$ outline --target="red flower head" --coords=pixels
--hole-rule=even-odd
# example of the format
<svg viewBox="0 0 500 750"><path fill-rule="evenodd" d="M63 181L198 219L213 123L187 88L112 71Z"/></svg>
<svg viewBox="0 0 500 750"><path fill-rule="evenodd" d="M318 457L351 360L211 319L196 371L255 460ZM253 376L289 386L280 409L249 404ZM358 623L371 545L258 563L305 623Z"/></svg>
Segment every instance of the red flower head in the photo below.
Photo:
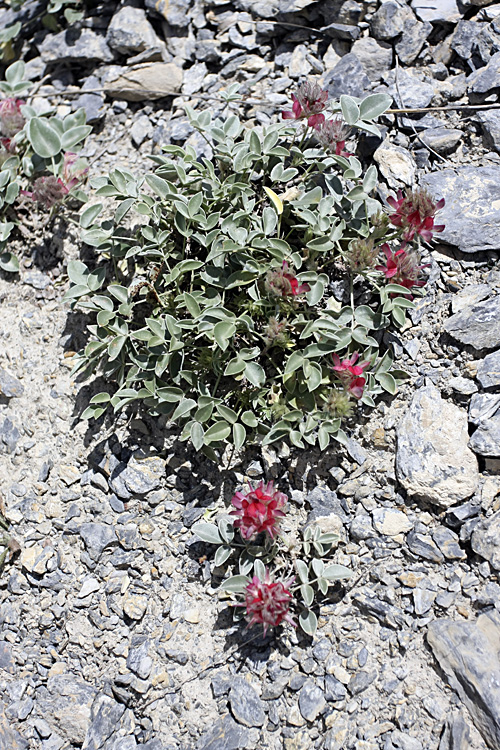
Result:
<svg viewBox="0 0 500 750"><path fill-rule="evenodd" d="M273 270L269 272L266 281L266 285L269 291L278 296L284 297L291 296L297 296L303 293L310 291L310 287L306 282L300 285L296 277L290 272L288 262L283 260L282 268Z"/></svg>
<svg viewBox="0 0 500 750"><path fill-rule="evenodd" d="M20 110L20 107L26 103L20 99L8 98L0 101L0 132L8 138L10 138L17 134L23 128L25 123L25 119Z"/></svg>
<svg viewBox="0 0 500 750"><path fill-rule="evenodd" d="M333 120L323 122L318 129L318 139L324 147L339 156L349 157L353 154L344 150L346 140L350 134L350 129L340 117Z"/></svg>
<svg viewBox="0 0 500 750"><path fill-rule="evenodd" d="M390 220L393 225L403 229L402 239L405 243L412 241L416 234L420 235L424 241L431 242L434 232L444 231L445 225L434 226L435 213L443 208L446 200L441 199L436 204L425 189L415 189L407 190L405 195L399 190L397 199L391 196L386 200L395 212L389 215Z"/></svg>
<svg viewBox="0 0 500 750"><path fill-rule="evenodd" d="M272 581L267 568L263 582L255 575L245 589L246 618L250 627L256 624L263 624L265 637L268 627L276 627L284 621L296 626L289 612L289 607L292 600L292 595L290 588L294 581L294 577L284 581Z"/></svg>
<svg viewBox="0 0 500 750"><path fill-rule="evenodd" d="M389 245L386 243L380 247L385 253L387 261L385 266L381 265L375 266L376 270L383 272L387 280L392 279L393 282L410 289L414 287L421 287L425 285L425 280L419 279L420 271L429 264L419 265L419 260L418 254L410 250L408 252L404 247L395 252L390 249Z"/></svg>
<svg viewBox="0 0 500 750"><path fill-rule="evenodd" d="M366 380L363 376L364 371L370 364L369 360L356 365L359 358L359 353L355 351L351 357L341 360L336 352L332 356L334 364L332 369L334 370L348 392L358 399L362 397Z"/></svg>
<svg viewBox="0 0 500 750"><path fill-rule="evenodd" d="M325 108L328 97L328 92L322 89L317 83L306 82L299 87L296 94L292 95L293 104L291 111L286 111L282 113L283 119L307 119L308 126L319 129L326 118L322 113Z"/></svg>
<svg viewBox="0 0 500 750"><path fill-rule="evenodd" d="M233 525L238 528L243 539L249 540L261 532L266 532L273 538L277 535L279 528L279 521L285 515L283 509L288 499L286 495L274 489L272 480L267 485L262 481L254 488L250 485L248 493L236 492L231 501L235 509L230 514L237 517Z"/></svg>

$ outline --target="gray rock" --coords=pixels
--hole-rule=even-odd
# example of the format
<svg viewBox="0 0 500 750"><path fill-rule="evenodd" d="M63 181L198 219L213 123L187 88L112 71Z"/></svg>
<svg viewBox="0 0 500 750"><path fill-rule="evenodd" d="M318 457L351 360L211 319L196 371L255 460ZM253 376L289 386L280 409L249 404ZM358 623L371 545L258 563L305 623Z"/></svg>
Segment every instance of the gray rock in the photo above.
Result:
<svg viewBox="0 0 500 750"><path fill-rule="evenodd" d="M500 386L500 349L488 355L480 362L477 371L477 379L483 388L490 388Z"/></svg>
<svg viewBox="0 0 500 750"><path fill-rule="evenodd" d="M332 675L325 675L325 687L324 696L327 701L340 701L345 699L346 695L346 689L344 685Z"/></svg>
<svg viewBox="0 0 500 750"><path fill-rule="evenodd" d="M151 24L148 20L145 12L143 8L128 6L120 8L113 16L107 30L106 40L109 46L120 54L131 54L138 53L158 45L158 40Z"/></svg>
<svg viewBox="0 0 500 750"><path fill-rule="evenodd" d="M459 545L459 538L457 534L451 530L443 526L440 526L432 532L432 538L446 558L452 560L461 560L466 559L466 553Z"/></svg>
<svg viewBox="0 0 500 750"><path fill-rule="evenodd" d="M186 75L182 88L183 95L191 95L201 90L208 71L207 67L205 62L198 62L189 68L189 75Z"/></svg>
<svg viewBox="0 0 500 750"><path fill-rule="evenodd" d="M355 42L359 37L361 32L358 26L354 25L338 23L332 23L327 26L321 28L321 32L330 37Z"/></svg>
<svg viewBox="0 0 500 750"><path fill-rule="evenodd" d="M469 60L472 54L473 48L477 46L477 38L483 26L474 21L462 19L456 25L450 45L451 49L455 51L463 60Z"/></svg>
<svg viewBox="0 0 500 750"><path fill-rule="evenodd" d="M228 713L223 717L218 719L208 731L203 734L196 744L196 750L240 750L247 747L250 735L249 730L237 724Z"/></svg>
<svg viewBox="0 0 500 750"><path fill-rule="evenodd" d="M370 516L365 514L361 514L354 517L350 525L349 530L350 536L356 541L368 539L376 536Z"/></svg>
<svg viewBox="0 0 500 750"><path fill-rule="evenodd" d="M376 672L359 671L354 675L351 678L347 686L347 688L352 695L357 695L363 692L371 685L375 683L377 676Z"/></svg>
<svg viewBox="0 0 500 750"><path fill-rule="evenodd" d="M303 718L310 722L314 722L326 706L325 696L323 690L312 680L307 680L299 691L298 702L300 712Z"/></svg>
<svg viewBox="0 0 500 750"><path fill-rule="evenodd" d="M0 417L0 452L11 454L15 452L17 444L20 437L20 433L18 429L8 417L4 417L2 420Z"/></svg>
<svg viewBox="0 0 500 750"><path fill-rule="evenodd" d="M153 127L148 116L146 115L142 115L135 119L130 131L131 138L134 144L138 147L146 140L151 138L153 133Z"/></svg>
<svg viewBox="0 0 500 750"><path fill-rule="evenodd" d="M247 727L259 727L263 725L265 720L265 705L260 698L256 690L251 683L242 678L236 678L233 682L229 695L229 702L232 713L237 722Z"/></svg>
<svg viewBox="0 0 500 750"><path fill-rule="evenodd" d="M0 367L0 397L2 396L8 399L22 396L24 392L24 387L20 381L5 370Z"/></svg>
<svg viewBox="0 0 500 750"><path fill-rule="evenodd" d="M500 294L464 309L448 318L444 324L445 330L452 336L463 344L470 345L477 350L488 349L495 349L500 346Z"/></svg>
<svg viewBox="0 0 500 750"><path fill-rule="evenodd" d="M371 592L357 592L353 597L353 603L364 613L370 616L377 618L381 623L397 630L401 628L403 621L402 614L398 608L379 599Z"/></svg>
<svg viewBox="0 0 500 750"><path fill-rule="evenodd" d="M96 693L96 689L88 683L69 674L50 676L47 683L48 696L37 701L37 708L52 728L57 730L58 734L69 743L80 745L84 742L91 723L91 709Z"/></svg>
<svg viewBox="0 0 500 750"><path fill-rule="evenodd" d="M150 675L153 663L152 659L148 656L149 644L145 639L142 643L129 649L129 652L127 658L127 667L137 675L140 679L147 679Z"/></svg>
<svg viewBox="0 0 500 750"><path fill-rule="evenodd" d="M422 23L414 18L413 13L412 15L404 20L401 38L395 45L395 50L401 63L405 65L411 65L417 58L433 28L431 23L427 22Z"/></svg>
<svg viewBox="0 0 500 750"><path fill-rule="evenodd" d="M417 556L430 561L439 563L443 561L444 557L430 536L425 534L421 534L412 530L408 535L406 539L407 544L410 550Z"/></svg>
<svg viewBox="0 0 500 750"><path fill-rule="evenodd" d="M420 181L421 186L428 189L435 200L445 197L446 205L438 214L438 223L445 223L445 229L439 236L440 241L455 245L466 254L500 249L500 236L497 229L500 219L500 166L490 165L482 167L465 166L454 169L446 169L426 175Z"/></svg>
<svg viewBox="0 0 500 750"><path fill-rule="evenodd" d="M96 60L102 62L111 62L114 58L113 52L109 48L103 35L88 29L71 26L69 28L56 34L48 34L38 47L42 60L46 63L59 61L83 62L89 60Z"/></svg>
<svg viewBox="0 0 500 750"><path fill-rule="evenodd" d="M461 713L457 710L448 718L440 741L439 750L469 750L470 746L470 730Z"/></svg>
<svg viewBox="0 0 500 750"><path fill-rule="evenodd" d="M110 546L118 543L114 529L108 525L90 522L91 523L85 523L80 526L80 534L84 542L87 551L91 559L97 561L105 549Z"/></svg>
<svg viewBox="0 0 500 750"><path fill-rule="evenodd" d="M425 130L421 135L422 141L439 154L448 154L454 151L463 135L461 130L443 127L438 127Z"/></svg>
<svg viewBox="0 0 500 750"><path fill-rule="evenodd" d="M306 501L311 507L317 516L327 516L331 514L335 514L345 523L348 519L345 510L335 492L327 488L318 486L306 495Z"/></svg>
<svg viewBox="0 0 500 750"><path fill-rule="evenodd" d="M0 700L0 748L7 750L28 750L29 746L28 741L21 736L15 729L11 727L11 723L7 718L5 714L5 709L3 704Z"/></svg>
<svg viewBox="0 0 500 750"><path fill-rule="evenodd" d="M144 495L159 488L165 473L165 460L156 455L149 455L142 451L136 451L132 456L128 463L126 468L121 475L121 479L125 484L129 492L133 494Z"/></svg>
<svg viewBox="0 0 500 750"><path fill-rule="evenodd" d="M468 420L474 425L480 427L487 425L488 421L495 417L500 409L500 394L474 394L470 402Z"/></svg>
<svg viewBox="0 0 500 750"><path fill-rule="evenodd" d="M375 508L372 512L374 526L379 533L388 536L395 536L409 531L413 527L413 523L409 520L406 514L398 510L390 508Z"/></svg>
<svg viewBox="0 0 500 750"><path fill-rule="evenodd" d="M447 379L447 385L454 390L454 391L463 395L472 395L478 391L476 384L471 379L459 376Z"/></svg>
<svg viewBox="0 0 500 750"><path fill-rule="evenodd" d="M109 69L108 74L103 82L104 91L112 98L134 101L154 100L179 93L181 89L183 74L181 69L172 63L151 62L125 67L113 66Z"/></svg>
<svg viewBox="0 0 500 750"><path fill-rule="evenodd" d="M478 113L478 118L481 123L487 144L498 152L500 152L500 110L492 110Z"/></svg>
<svg viewBox="0 0 500 750"><path fill-rule="evenodd" d="M500 412L497 412L492 418L482 423L480 427L474 432L469 441L469 446L476 454L487 457L500 457Z"/></svg>
<svg viewBox="0 0 500 750"><path fill-rule="evenodd" d="M423 746L421 742L416 738L412 737L404 732L398 730L391 733L391 742L394 748L396 748L399 750L423 750Z"/></svg>
<svg viewBox="0 0 500 750"><path fill-rule="evenodd" d="M441 508L446 508L467 498L475 492L479 479L477 459L467 445L468 439L467 418L460 408L442 399L438 390L433 386L426 386L415 393L409 409L403 417L397 430L396 472L399 480L410 495L427 501Z"/></svg>
<svg viewBox="0 0 500 750"><path fill-rule="evenodd" d="M469 91L478 94L486 93L495 88L500 87L500 51L491 57L487 65L478 69L467 78L467 86Z"/></svg>
<svg viewBox="0 0 500 750"><path fill-rule="evenodd" d="M190 5L190 0L146 0L145 4L147 9L161 15L169 24L179 27L186 27L190 21L190 17L188 13Z"/></svg>
<svg viewBox="0 0 500 750"><path fill-rule="evenodd" d="M427 640L449 683L457 692L469 711L476 726L491 749L496 750L500 745L500 613L494 610L480 616L474 621L455 621L444 619L434 621L429 625Z"/></svg>
<svg viewBox="0 0 500 750"><path fill-rule="evenodd" d="M83 750L101 750L107 741L119 726L120 720L125 711L125 706L117 702L105 694L101 694L96 696L91 708L91 722L87 732L83 746Z"/></svg>
<svg viewBox="0 0 500 750"><path fill-rule="evenodd" d="M413 597L415 614L419 616L425 615L431 608L436 597L436 592L418 587L413 590Z"/></svg>
<svg viewBox="0 0 500 750"><path fill-rule="evenodd" d="M356 41L352 46L351 51L361 63L365 73L371 82L375 82L379 81L385 72L391 68L393 54L392 47L385 42L378 42L371 37L365 37Z"/></svg>
<svg viewBox="0 0 500 750"><path fill-rule="evenodd" d="M337 99L342 95L348 95L356 97L364 97L370 92L371 86L370 80L365 73L361 63L354 53L348 53L342 57L332 70L327 73L324 79L323 88L327 90L331 98Z"/></svg>
<svg viewBox="0 0 500 750"><path fill-rule="evenodd" d="M389 88L389 92L400 105L409 108L423 108L428 106L435 94L435 89L431 84L420 80L415 76L405 70L400 68L397 75L398 84L396 87L395 78L395 72L392 70L388 77Z"/></svg>
<svg viewBox="0 0 500 750"><path fill-rule="evenodd" d="M405 23L411 19L416 20L413 13L409 7L390 0L381 4L373 16L370 23L371 35L378 40L391 40L401 34Z"/></svg>
<svg viewBox="0 0 500 750"><path fill-rule="evenodd" d="M282 13L284 14L298 12L313 4L316 0L236 0L234 4L237 9L251 12L255 16L263 18L270 18Z"/></svg>
<svg viewBox="0 0 500 750"><path fill-rule="evenodd" d="M129 590L126 594L123 600L123 612L129 619L137 621L141 620L147 609L148 603L148 599L146 596L138 594Z"/></svg>
<svg viewBox="0 0 500 750"><path fill-rule="evenodd" d="M461 15L458 9L456 0L412 0L411 5L416 14L421 21L438 22L447 22L451 23L459 21Z"/></svg>
<svg viewBox="0 0 500 750"><path fill-rule="evenodd" d="M492 290L490 286L486 284L469 284L462 289L452 298L452 312L456 313L463 309L492 296Z"/></svg>
<svg viewBox="0 0 500 750"><path fill-rule="evenodd" d="M483 519L475 529L471 538L471 545L473 550L487 560L495 570L500 570L500 510L487 519Z"/></svg>

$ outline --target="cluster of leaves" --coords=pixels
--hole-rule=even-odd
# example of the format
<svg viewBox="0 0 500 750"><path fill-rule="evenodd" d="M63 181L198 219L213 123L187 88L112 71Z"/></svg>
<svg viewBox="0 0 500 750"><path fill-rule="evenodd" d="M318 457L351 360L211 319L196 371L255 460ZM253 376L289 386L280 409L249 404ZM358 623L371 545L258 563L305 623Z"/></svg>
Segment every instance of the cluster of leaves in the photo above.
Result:
<svg viewBox="0 0 500 750"><path fill-rule="evenodd" d="M21 60L7 68L4 81L0 81L0 90L5 95L0 101L0 135L7 135L11 137L0 137L0 269L15 273L20 266L16 256L7 250L8 241L19 220L16 210L16 202L27 197L37 202L39 206L50 208L69 195L81 201L86 201L86 195L79 188L80 177L86 172L83 160L79 160L73 151L80 146L91 131L91 127L86 124L85 110L81 109L64 117L55 116L50 108L42 114L37 114L36 110L17 97L27 94L34 84L24 79L25 65ZM5 131L5 121L15 118L13 132Z"/></svg>
<svg viewBox="0 0 500 750"><path fill-rule="evenodd" d="M98 221L104 204L91 205L81 213L82 239L98 253L97 271L92 271L80 260L67 265L72 285L66 297L81 309L95 313L91 342L78 355L73 372L88 377L97 371L117 387L93 397L83 416L99 418L108 407L117 410L133 402L142 402L155 414L164 414L183 428L181 437L211 456L228 442L239 448L254 438L267 444L287 439L297 447L317 444L324 450L332 439L347 440L340 423L357 402L373 407L375 396L385 391L393 395L405 373L393 366L392 352L379 350L383 331L391 325L404 326L406 309L413 306L408 290L416 283L392 268L374 265L382 257L381 246L402 236L372 194L378 182L374 165L364 172L359 158L327 152L308 123L299 143L300 127L283 122L249 130L235 113L213 120L210 111L197 113L186 107L191 123L213 148L213 159L199 158L192 147L165 146L165 155L152 157L157 170L139 178L122 168L94 181L97 196L117 199L114 221ZM349 127L378 133L372 121L390 105L389 97L377 93L361 101L345 96L332 107ZM350 389L341 363L341 378L332 366L332 354L363 358L362 388ZM332 285L341 282L350 290L350 304L340 305L332 295ZM421 268L407 250L400 251L413 272ZM402 255L392 261L400 270Z"/></svg>
<svg viewBox="0 0 500 750"><path fill-rule="evenodd" d="M41 6L39 14L34 18L30 18L31 22L41 19L42 24L48 29L55 32L60 30L62 19L68 24L76 23L83 18L82 4L82 0L46 0ZM23 32L23 25L22 21L17 21L0 30L0 60L7 63L13 60L16 56L14 47L16 42ZM13 10L20 10L26 0L12 0L9 4Z"/></svg>
<svg viewBox="0 0 500 750"><path fill-rule="evenodd" d="M220 590L238 598L245 593L254 575L263 583L271 572L273 578L277 573L297 585L289 586L291 611L298 615L298 623L304 632L313 636L317 628L317 599L319 595L326 596L330 585L352 576L352 571L343 565L325 562L323 558L330 554L339 541L339 536L332 533L322 533L319 527L310 525L303 529L300 540L295 534L286 535L280 532L274 540L268 533L263 532L247 540L235 526L233 519L226 515L220 515L216 524L205 521L196 522L192 531L204 542L217 546L213 560L216 567L224 566L237 574L224 578ZM246 615L248 620L252 612L247 605L247 612L243 608L232 610L237 620Z"/></svg>

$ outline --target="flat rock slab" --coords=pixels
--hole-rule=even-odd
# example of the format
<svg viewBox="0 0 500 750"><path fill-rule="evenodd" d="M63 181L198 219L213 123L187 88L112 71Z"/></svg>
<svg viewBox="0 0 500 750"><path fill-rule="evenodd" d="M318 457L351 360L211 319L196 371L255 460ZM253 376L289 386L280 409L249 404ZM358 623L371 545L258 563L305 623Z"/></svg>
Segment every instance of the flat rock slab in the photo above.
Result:
<svg viewBox="0 0 500 750"><path fill-rule="evenodd" d="M173 63L163 63L158 62L142 64L126 67L113 66L108 72L106 80L103 84L105 93L112 97L132 101L154 100L175 94L180 92L183 78L182 70Z"/></svg>
<svg viewBox="0 0 500 750"><path fill-rule="evenodd" d="M466 308L453 315L444 322L444 330L463 344L472 346L477 350L497 349L500 345L500 294Z"/></svg>
<svg viewBox="0 0 500 750"><path fill-rule="evenodd" d="M426 175L420 180L420 186L428 189L432 196L437 200L444 197L447 205L438 213L438 224L445 224L445 230L439 235L439 239L457 247L464 253L471 254L484 251L500 249L500 233L498 228L500 224L500 166L490 165L482 167L465 166L457 169L446 169Z"/></svg>
<svg viewBox="0 0 500 750"><path fill-rule="evenodd" d="M291 13L298 12L313 4L317 0L236 0L235 5L238 10L242 10L250 12L254 15L264 18L270 18L282 13Z"/></svg>
<svg viewBox="0 0 500 750"><path fill-rule="evenodd" d="M483 388L488 388L500 386L500 350L499 350L486 356L479 365L477 372L477 379Z"/></svg>
<svg viewBox="0 0 500 750"><path fill-rule="evenodd" d="M457 692L467 707L476 726L492 750L498 750L500 745L500 613L494 610L478 617L476 621L455 621L448 619L436 620L429 625L427 640L450 684Z"/></svg>
<svg viewBox="0 0 500 750"><path fill-rule="evenodd" d="M467 445L469 437L466 414L458 407L442 399L439 390L433 386L426 386L415 393L409 409L399 424L397 433L396 470L400 482L411 496L425 500L441 508L447 508L470 497L476 490L479 477L476 457Z"/></svg>

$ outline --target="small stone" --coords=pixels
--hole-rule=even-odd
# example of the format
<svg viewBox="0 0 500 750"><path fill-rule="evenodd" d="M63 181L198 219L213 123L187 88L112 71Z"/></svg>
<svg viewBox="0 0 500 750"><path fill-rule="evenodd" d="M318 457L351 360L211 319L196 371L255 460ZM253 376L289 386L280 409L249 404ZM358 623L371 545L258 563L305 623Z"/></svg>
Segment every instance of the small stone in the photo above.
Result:
<svg viewBox="0 0 500 750"><path fill-rule="evenodd" d="M4 417L2 421L0 417L0 451L9 454L13 454L15 450L20 437L20 433L18 429L8 417Z"/></svg>
<svg viewBox="0 0 500 750"><path fill-rule="evenodd" d="M420 616L425 615L431 608L437 593L427 589L417 588L413 591L414 609L416 614Z"/></svg>
<svg viewBox="0 0 500 750"><path fill-rule="evenodd" d="M31 547L22 549L20 559L22 567L31 573L42 575L47 571L47 565L56 552L52 546L42 547L38 545L35 545Z"/></svg>
<svg viewBox="0 0 500 750"><path fill-rule="evenodd" d="M126 709L125 705L117 702L112 698L105 694L100 694L95 699L92 705L91 710L90 725L87 732L84 745L89 750L96 750L104 747L107 741L120 725L120 721Z"/></svg>
<svg viewBox="0 0 500 750"><path fill-rule="evenodd" d="M463 395L471 395L478 390L476 385L473 381L468 378L460 377L453 377L448 379L447 383L454 391Z"/></svg>
<svg viewBox="0 0 500 750"><path fill-rule="evenodd" d="M229 701L232 713L236 720L241 724L248 727L260 727L264 724L265 718L264 704L257 693L254 687L246 680L242 678L236 678L233 683L229 695Z"/></svg>
<svg viewBox="0 0 500 750"><path fill-rule="evenodd" d="M442 562L444 557L430 536L413 531L408 534L406 539L409 549L417 556L432 562Z"/></svg>
<svg viewBox="0 0 500 750"><path fill-rule="evenodd" d="M438 153L444 155L452 153L457 146L463 135L461 130L442 127L426 129L421 136L422 141L431 148Z"/></svg>
<svg viewBox="0 0 500 750"><path fill-rule="evenodd" d="M5 370L0 367L0 397L2 396L9 399L22 396L24 392L24 387L20 381Z"/></svg>
<svg viewBox="0 0 500 750"><path fill-rule="evenodd" d="M440 526L432 532L432 538L446 558L452 560L464 560L467 556L465 552L459 545L459 538L457 534L451 530L443 526Z"/></svg>
<svg viewBox="0 0 500 750"><path fill-rule="evenodd" d="M137 147L141 146L144 141L151 139L153 132L153 127L148 116L146 115L142 115L135 119L130 131L130 135L133 142Z"/></svg>
<svg viewBox="0 0 500 750"><path fill-rule="evenodd" d="M298 702L300 712L303 718L310 722L314 722L326 706L325 696L323 690L311 680L307 680L304 684L299 693Z"/></svg>
<svg viewBox="0 0 500 750"><path fill-rule="evenodd" d="M367 95L371 88L371 84L370 80L365 73L361 63L354 53L348 53L342 57L332 70L327 73L324 79L323 88L327 90L331 98L337 99L343 94L358 97L362 97Z"/></svg>
<svg viewBox="0 0 500 750"><path fill-rule="evenodd" d="M134 101L154 100L179 93L182 85L183 71L172 63L165 63L155 62L135 65L121 68L117 66L113 66L103 84L104 89L106 94L113 98Z"/></svg>
<svg viewBox="0 0 500 750"><path fill-rule="evenodd" d="M247 747L249 742L250 734L249 730L237 724L228 713L225 716L216 720L211 727L201 736L196 745L196 750L240 750Z"/></svg>
<svg viewBox="0 0 500 750"><path fill-rule="evenodd" d="M145 12L143 8L128 6L120 8L113 16L108 27L106 39L108 45L119 53L129 55L145 51L158 45L158 40L152 26L148 20Z"/></svg>
<svg viewBox="0 0 500 750"><path fill-rule="evenodd" d="M131 592L127 592L124 597L122 605L124 613L131 619L137 621L141 620L147 610L148 602L148 597Z"/></svg>
<svg viewBox="0 0 500 750"><path fill-rule="evenodd" d="M500 511L485 519L483 519L473 532L471 539L471 544L474 551L489 562L492 567L496 570L500 570Z"/></svg>
<svg viewBox="0 0 500 750"><path fill-rule="evenodd" d="M486 65L480 68L467 77L467 86L469 90L476 94L481 94L486 93L493 89L497 88L500 84L500 51L491 57Z"/></svg>
<svg viewBox="0 0 500 750"><path fill-rule="evenodd" d="M376 681L377 673L373 672L359 671L351 678L347 686L347 688L352 695L357 695L363 692Z"/></svg>
<svg viewBox="0 0 500 750"><path fill-rule="evenodd" d="M405 533L413 528L413 524L403 512L394 509L378 508L372 511L373 523L377 531L381 534L389 536L397 536L398 534Z"/></svg>
<svg viewBox="0 0 500 750"><path fill-rule="evenodd" d="M371 518L365 514L361 514L354 517L350 525L349 531L351 538L357 541L372 538L376 535L374 531Z"/></svg>
<svg viewBox="0 0 500 750"><path fill-rule="evenodd" d="M94 578L87 578L83 583L81 588L78 594L77 593L77 598L85 598L91 594L99 590L100 584L98 580Z"/></svg>
<svg viewBox="0 0 500 750"><path fill-rule="evenodd" d="M150 675L153 664L153 661L148 654L149 646L148 640L144 640L140 645L130 648L127 658L127 667L137 675L141 679L147 679Z"/></svg>
<svg viewBox="0 0 500 750"><path fill-rule="evenodd" d="M392 64L393 51L391 46L384 42L378 42L371 37L365 37L354 42L351 51L356 56L369 80L375 82L380 80L385 72L391 68Z"/></svg>
<svg viewBox="0 0 500 750"><path fill-rule="evenodd" d="M483 388L491 388L500 386L500 349L488 355L479 363L477 371L477 379Z"/></svg>
<svg viewBox="0 0 500 750"><path fill-rule="evenodd" d="M190 623L195 624L199 623L200 619L200 613L199 609L195 608L191 608L184 612L184 620Z"/></svg>
<svg viewBox="0 0 500 750"><path fill-rule="evenodd" d="M385 142L374 152L373 157L379 166L381 172L388 182L391 187L397 187L402 183L409 185L413 184L416 172L416 165L414 160L408 151L401 147L392 145L388 142Z"/></svg>
<svg viewBox="0 0 500 750"><path fill-rule="evenodd" d="M174 594L171 599L169 616L171 620L179 619L183 617L186 609L186 604L184 596L180 594Z"/></svg>
<svg viewBox="0 0 500 750"><path fill-rule="evenodd" d="M468 750L471 746L470 730L462 715L459 711L455 711L452 715L447 718L446 725L440 741L439 750Z"/></svg>
<svg viewBox="0 0 500 750"><path fill-rule="evenodd" d="M422 21L455 23L460 20L461 15L458 9L456 0L412 0L411 4L416 14Z"/></svg>
<svg viewBox="0 0 500 750"><path fill-rule="evenodd" d="M6 750L29 750L29 742L21 736L15 729L11 727L11 723L7 718L5 714L5 709L3 704L0 700L0 742L2 743L2 747Z"/></svg>
<svg viewBox="0 0 500 750"><path fill-rule="evenodd" d="M118 541L114 529L108 525L90 522L92 523L85 523L80 526L80 534L84 542L87 552L92 560L97 561L105 549L112 545L117 544Z"/></svg>
<svg viewBox="0 0 500 750"><path fill-rule="evenodd" d="M332 675L325 675L325 691L324 696L327 701L340 701L345 699L346 695L346 689L344 685L337 679Z"/></svg>
<svg viewBox="0 0 500 750"><path fill-rule="evenodd" d="M165 460L155 455L151 456L146 454L141 451L136 451L128 462L127 467L120 477L125 484L130 493L134 494L145 495L161 486L161 482L165 475Z"/></svg>
<svg viewBox="0 0 500 750"><path fill-rule="evenodd" d="M482 125L484 135L488 145L500 153L500 111L496 110L489 111L478 113L478 118Z"/></svg>
<svg viewBox="0 0 500 750"><path fill-rule="evenodd" d="M61 464L58 468L59 477L64 483L68 487L74 484L80 480L81 474L77 468L71 465L67 465Z"/></svg>

